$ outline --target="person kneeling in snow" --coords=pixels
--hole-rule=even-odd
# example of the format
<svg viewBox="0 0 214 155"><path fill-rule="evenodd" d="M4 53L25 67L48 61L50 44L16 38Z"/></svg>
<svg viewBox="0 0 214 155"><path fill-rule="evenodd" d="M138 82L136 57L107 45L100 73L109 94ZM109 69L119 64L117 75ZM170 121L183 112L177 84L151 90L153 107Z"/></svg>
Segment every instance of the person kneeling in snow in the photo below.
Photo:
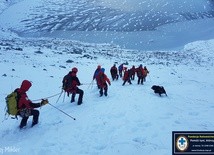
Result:
<svg viewBox="0 0 214 155"><path fill-rule="evenodd" d="M22 119L20 123L20 129L27 125L27 121L29 117L29 116L33 116L32 127L37 124L38 124L39 115L39 111L33 108L37 108L42 106L46 104L48 104L48 100L42 100L41 103L32 103L32 101L28 99L28 97L26 93L32 85L30 81L26 80L24 80L21 85L21 87L17 89L18 97L18 115L22 117Z"/></svg>
<svg viewBox="0 0 214 155"><path fill-rule="evenodd" d="M81 84L76 74L77 74L78 70L75 66L66 76L64 76L62 83L63 83L63 87L62 85L64 91L67 92L68 96L70 95L68 94L72 94L71 101L71 103L75 101L75 98L76 94L79 94L79 96L77 104L80 105L82 104L83 97L84 91L78 88L77 86L80 86Z"/></svg>

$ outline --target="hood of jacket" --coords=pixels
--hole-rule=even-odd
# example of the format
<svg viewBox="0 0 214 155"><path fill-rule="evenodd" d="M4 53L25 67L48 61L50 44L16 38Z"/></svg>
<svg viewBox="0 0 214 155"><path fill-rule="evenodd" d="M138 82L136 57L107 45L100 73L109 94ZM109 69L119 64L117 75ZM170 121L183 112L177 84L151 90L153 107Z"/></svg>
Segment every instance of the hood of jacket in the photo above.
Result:
<svg viewBox="0 0 214 155"><path fill-rule="evenodd" d="M25 79L22 83L20 88L21 92L25 93L25 92L29 90L29 89L32 85L30 81L26 80Z"/></svg>

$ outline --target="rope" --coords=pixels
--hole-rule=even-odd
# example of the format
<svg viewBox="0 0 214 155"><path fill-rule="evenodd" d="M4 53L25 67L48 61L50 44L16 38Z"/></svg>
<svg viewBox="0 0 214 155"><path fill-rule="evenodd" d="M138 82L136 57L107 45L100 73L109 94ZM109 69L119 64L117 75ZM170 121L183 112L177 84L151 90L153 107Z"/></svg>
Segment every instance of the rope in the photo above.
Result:
<svg viewBox="0 0 214 155"><path fill-rule="evenodd" d="M46 99L51 98L57 96L61 94L61 92L47 97L46 96L45 99ZM40 98L42 99L31 100L34 101L39 101L43 99L44 99L44 98Z"/></svg>

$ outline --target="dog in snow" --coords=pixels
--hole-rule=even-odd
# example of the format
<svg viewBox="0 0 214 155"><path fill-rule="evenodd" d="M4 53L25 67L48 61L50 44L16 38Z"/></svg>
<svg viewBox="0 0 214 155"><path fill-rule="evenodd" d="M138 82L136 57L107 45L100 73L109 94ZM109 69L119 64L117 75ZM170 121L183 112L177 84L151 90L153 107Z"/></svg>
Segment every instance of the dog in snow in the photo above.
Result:
<svg viewBox="0 0 214 155"><path fill-rule="evenodd" d="M153 92L159 94L160 97L162 95L160 94L165 94L167 96L166 92L163 86L154 85L150 88L155 91Z"/></svg>

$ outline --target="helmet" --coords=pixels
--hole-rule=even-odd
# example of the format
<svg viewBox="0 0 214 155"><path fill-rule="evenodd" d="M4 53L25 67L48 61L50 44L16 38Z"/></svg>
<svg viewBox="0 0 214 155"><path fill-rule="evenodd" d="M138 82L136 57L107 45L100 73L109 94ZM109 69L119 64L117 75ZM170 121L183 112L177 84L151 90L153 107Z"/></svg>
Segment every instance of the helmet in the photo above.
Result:
<svg viewBox="0 0 214 155"><path fill-rule="evenodd" d="M104 68L103 68L101 68L101 72L103 72L104 74L105 70Z"/></svg>
<svg viewBox="0 0 214 155"><path fill-rule="evenodd" d="M101 65L98 65L97 68L100 69L101 69Z"/></svg>
<svg viewBox="0 0 214 155"><path fill-rule="evenodd" d="M73 69L72 67L72 72L78 72L78 70L75 66Z"/></svg>

